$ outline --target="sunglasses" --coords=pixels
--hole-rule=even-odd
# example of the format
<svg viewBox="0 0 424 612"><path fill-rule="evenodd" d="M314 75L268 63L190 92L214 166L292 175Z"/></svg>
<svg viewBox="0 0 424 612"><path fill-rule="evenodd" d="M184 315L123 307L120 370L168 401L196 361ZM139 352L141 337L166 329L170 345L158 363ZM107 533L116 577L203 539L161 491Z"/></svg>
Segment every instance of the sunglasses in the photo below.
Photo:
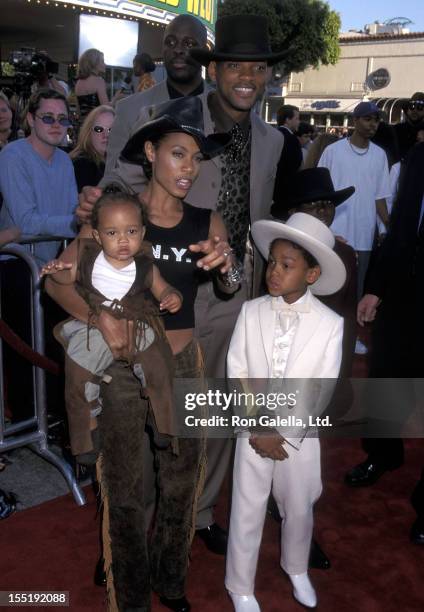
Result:
<svg viewBox="0 0 424 612"><path fill-rule="evenodd" d="M48 125L52 125L56 123L56 122L63 127L68 127L72 124L68 117L63 116L55 117L51 115L34 115L38 118L45 124Z"/></svg>
<svg viewBox="0 0 424 612"><path fill-rule="evenodd" d="M92 128L94 132L99 134L104 132L105 130L108 134L111 132L111 128L106 128L102 126L97 125Z"/></svg>
<svg viewBox="0 0 424 612"><path fill-rule="evenodd" d="M415 102L410 102L407 107L410 110L424 110L424 101L419 101Z"/></svg>

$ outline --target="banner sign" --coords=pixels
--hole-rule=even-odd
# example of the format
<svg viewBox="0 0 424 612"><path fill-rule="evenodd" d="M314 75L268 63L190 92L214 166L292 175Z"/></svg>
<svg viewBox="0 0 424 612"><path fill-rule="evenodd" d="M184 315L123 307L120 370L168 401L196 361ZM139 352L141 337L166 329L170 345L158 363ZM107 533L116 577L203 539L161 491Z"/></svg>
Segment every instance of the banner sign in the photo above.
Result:
<svg viewBox="0 0 424 612"><path fill-rule="evenodd" d="M68 0L56 0L62 3L66 3L68 6L77 5L85 8L89 13L101 15L105 15L111 12L117 13L117 15L127 15L143 19L157 22L167 24L178 14L187 14L192 15L200 19L205 25L213 36L217 14L217 4L218 0L75 0L73 3Z"/></svg>
<svg viewBox="0 0 424 612"><path fill-rule="evenodd" d="M351 113L357 104L362 101L362 97L354 98L328 99L299 98L292 96L285 96L285 103L297 106L301 112L337 113Z"/></svg>
<svg viewBox="0 0 424 612"><path fill-rule="evenodd" d="M130 4L134 4L139 5L143 4L155 7L172 13L183 14L190 14L195 16L204 22L209 28L214 29L214 25L217 17L217 0L143 0L143 2L136 0L130 0Z"/></svg>
<svg viewBox="0 0 424 612"><path fill-rule="evenodd" d="M319 100L310 104L311 108L318 110L331 109L336 109L340 107L340 101L338 100Z"/></svg>

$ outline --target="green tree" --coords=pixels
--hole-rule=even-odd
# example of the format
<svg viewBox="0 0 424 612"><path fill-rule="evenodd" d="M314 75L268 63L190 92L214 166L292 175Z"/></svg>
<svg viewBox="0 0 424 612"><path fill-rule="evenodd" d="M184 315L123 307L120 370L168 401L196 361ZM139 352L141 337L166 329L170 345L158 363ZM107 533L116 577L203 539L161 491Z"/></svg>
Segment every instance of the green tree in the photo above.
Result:
<svg viewBox="0 0 424 612"><path fill-rule="evenodd" d="M271 45L274 52L290 48L291 52L279 67L285 74L302 71L309 66L317 67L321 64L334 64L339 60L340 51L338 39L341 22L338 13L332 11L327 3L322 0L220 0L218 8L218 17L226 15L243 14L249 14L262 15L268 17Z"/></svg>

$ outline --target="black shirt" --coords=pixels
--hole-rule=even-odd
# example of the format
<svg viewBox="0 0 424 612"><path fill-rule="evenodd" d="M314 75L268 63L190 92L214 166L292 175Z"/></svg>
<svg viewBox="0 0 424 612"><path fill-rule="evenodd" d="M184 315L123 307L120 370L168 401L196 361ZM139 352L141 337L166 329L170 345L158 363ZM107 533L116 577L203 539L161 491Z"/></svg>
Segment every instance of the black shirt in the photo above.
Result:
<svg viewBox="0 0 424 612"><path fill-rule="evenodd" d="M169 96L171 100L183 97L187 97L179 91L170 84L168 80L167 81L167 87ZM196 96L202 94L204 90L204 81L202 80L200 84L192 91L188 94L186 95L191 96Z"/></svg>
<svg viewBox="0 0 424 612"><path fill-rule="evenodd" d="M97 186L100 181L103 177L105 168L105 164L103 163L98 164L93 160L88 157L83 155L80 155L72 160L74 168L75 177L77 183L78 193L80 193L85 186Z"/></svg>
<svg viewBox="0 0 424 612"><path fill-rule="evenodd" d="M395 124L393 127L397 141L401 161L404 162L412 147L417 144L417 137L418 131L424 129L424 123L413 124L407 121L406 122Z"/></svg>
<svg viewBox="0 0 424 612"><path fill-rule="evenodd" d="M182 293L183 303L181 308L176 314L164 313L164 320L165 329L170 330L189 329L194 328L195 323L194 312L194 304L197 292L201 270L196 266L196 262L205 255L190 252L187 246L208 238L211 214L211 210L198 208L183 202L183 216L180 222L172 228L163 228L146 221L146 230L145 239L151 243L155 263L164 279Z"/></svg>
<svg viewBox="0 0 424 612"><path fill-rule="evenodd" d="M97 92L94 93L77 96L79 108L80 120L80 124L81 124L90 111L100 106L100 102Z"/></svg>

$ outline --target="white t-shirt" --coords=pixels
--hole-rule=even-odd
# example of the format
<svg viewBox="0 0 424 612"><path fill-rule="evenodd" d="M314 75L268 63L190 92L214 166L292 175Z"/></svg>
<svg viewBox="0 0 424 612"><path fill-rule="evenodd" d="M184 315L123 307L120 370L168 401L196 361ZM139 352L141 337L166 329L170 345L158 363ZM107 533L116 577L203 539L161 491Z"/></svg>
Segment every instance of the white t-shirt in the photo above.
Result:
<svg viewBox="0 0 424 612"><path fill-rule="evenodd" d="M335 190L343 189L352 185L355 186L355 193L347 200L337 207L334 221L331 227L334 234L342 236L356 251L370 251L372 247L377 218L376 208L375 204L376 200L390 197L391 192L387 157L385 151L370 141L368 151L363 155L364 150L350 145L350 141L346 138L328 146L324 151L318 165L329 169Z"/></svg>
<svg viewBox="0 0 424 612"><path fill-rule="evenodd" d="M389 174L391 192L391 196L386 199L387 209L390 215L397 196L398 186L401 167L400 162L396 162L390 169ZM384 234L387 233L387 229L383 223L378 216L377 220L378 228L380 234Z"/></svg>
<svg viewBox="0 0 424 612"><path fill-rule="evenodd" d="M105 258L102 250L97 257L94 264L92 274L92 286L96 289L110 301L122 299L128 292L135 280L136 276L136 265L134 261L127 266L121 269L115 269Z"/></svg>

